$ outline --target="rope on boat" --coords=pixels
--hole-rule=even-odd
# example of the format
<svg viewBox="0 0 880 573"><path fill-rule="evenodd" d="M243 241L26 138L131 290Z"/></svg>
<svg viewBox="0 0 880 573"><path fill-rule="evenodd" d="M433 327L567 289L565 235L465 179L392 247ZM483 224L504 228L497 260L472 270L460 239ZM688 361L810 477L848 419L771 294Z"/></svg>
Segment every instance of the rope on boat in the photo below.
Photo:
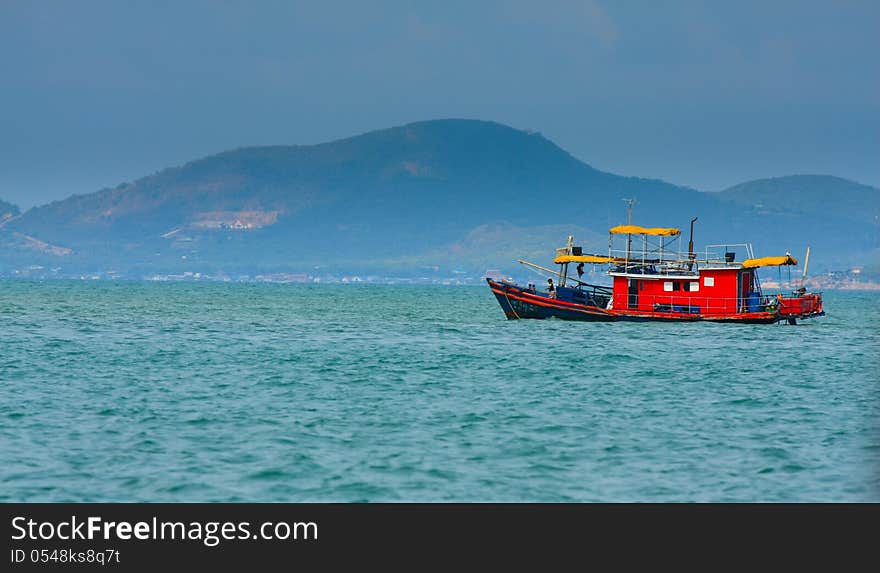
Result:
<svg viewBox="0 0 880 573"><path fill-rule="evenodd" d="M513 304L510 301L509 293L506 289L505 292L505 297L515 317L519 320L520 318L515 309Z"/></svg>
<svg viewBox="0 0 880 573"><path fill-rule="evenodd" d="M552 272L547 269L526 261L520 260L519 262L535 273L545 278L557 278L559 273ZM611 294L613 287L599 285L588 283L574 277L566 275L565 279L580 284L578 285L589 287L597 290L602 294Z"/></svg>
<svg viewBox="0 0 880 573"><path fill-rule="evenodd" d="M544 274L547 272L545 271L541 271L529 265L524 265L524 266L536 274L537 274L545 278L554 278L552 277L557 276L559 275L555 273L552 275Z"/></svg>

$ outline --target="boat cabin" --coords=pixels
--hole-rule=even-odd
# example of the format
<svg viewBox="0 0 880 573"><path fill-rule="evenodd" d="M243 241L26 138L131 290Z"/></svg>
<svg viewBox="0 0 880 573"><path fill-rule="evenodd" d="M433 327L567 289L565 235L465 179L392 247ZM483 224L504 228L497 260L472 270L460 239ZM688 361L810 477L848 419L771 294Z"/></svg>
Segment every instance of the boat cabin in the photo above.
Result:
<svg viewBox="0 0 880 573"><path fill-rule="evenodd" d="M755 258L750 244L728 245L708 245L704 253L694 253L692 237L686 252L671 249L673 242L681 234L677 228L647 228L634 225L622 225L610 229L608 256L583 255L577 247L572 247L571 238L567 247L558 249L555 262L561 265L560 278L565 285L568 263L581 263L610 264L608 273L612 278L613 284L607 309L637 315L698 315L704 317L727 316L771 311L777 303L777 299L764 297L757 273L758 267L798 264L791 256ZM625 249L613 249L614 238L625 237ZM738 254L744 255L740 262L736 259Z"/></svg>
<svg viewBox="0 0 880 573"><path fill-rule="evenodd" d="M717 268L707 267L692 273L684 274L613 273L613 308L647 312L663 312L693 314L731 314L741 312L756 312L760 310L761 292L753 270L740 268Z"/></svg>

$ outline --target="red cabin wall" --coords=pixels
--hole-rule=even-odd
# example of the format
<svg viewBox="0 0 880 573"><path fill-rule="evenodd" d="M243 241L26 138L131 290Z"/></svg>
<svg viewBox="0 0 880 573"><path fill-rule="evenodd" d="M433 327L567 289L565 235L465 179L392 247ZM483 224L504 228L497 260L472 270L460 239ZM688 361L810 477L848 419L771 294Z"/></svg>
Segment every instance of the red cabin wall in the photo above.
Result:
<svg viewBox="0 0 880 573"><path fill-rule="evenodd" d="M697 282L697 278L691 279L679 279L660 277L642 278L614 277L614 309L625 309L643 312L653 312L656 305L687 307L700 307L700 314L731 314L739 311L737 287L740 275L738 269L702 270L698 280L700 288L696 291L688 291L691 282ZM629 306L631 281L638 281L637 308ZM667 291L663 289L666 282L678 283L679 290ZM706 276L714 280L714 286L706 286Z"/></svg>
<svg viewBox="0 0 880 573"><path fill-rule="evenodd" d="M701 270L700 277L700 294L707 298L707 303L713 312L717 312L726 314L739 312L739 308L737 292L738 269ZM705 280L708 276L714 279L714 286L708 287L705 286Z"/></svg>

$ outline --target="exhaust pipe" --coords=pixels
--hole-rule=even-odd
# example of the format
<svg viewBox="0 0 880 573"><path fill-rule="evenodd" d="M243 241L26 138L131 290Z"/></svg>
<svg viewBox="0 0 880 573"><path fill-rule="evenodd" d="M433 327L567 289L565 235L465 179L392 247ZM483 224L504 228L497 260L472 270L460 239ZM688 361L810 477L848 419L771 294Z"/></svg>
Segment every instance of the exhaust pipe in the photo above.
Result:
<svg viewBox="0 0 880 573"><path fill-rule="evenodd" d="M693 263L695 259L694 245L693 241L694 223L698 220L698 216L691 219L690 226L690 237L688 247L688 259L689 257L688 269L692 271Z"/></svg>

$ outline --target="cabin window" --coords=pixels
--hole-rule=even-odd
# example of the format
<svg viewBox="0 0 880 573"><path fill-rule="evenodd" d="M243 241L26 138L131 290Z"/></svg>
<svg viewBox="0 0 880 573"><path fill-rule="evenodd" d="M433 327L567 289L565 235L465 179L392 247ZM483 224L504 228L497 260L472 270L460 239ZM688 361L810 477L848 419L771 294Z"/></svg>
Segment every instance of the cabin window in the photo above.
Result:
<svg viewBox="0 0 880 573"><path fill-rule="evenodd" d="M714 285L714 277L710 276L706 276L705 278L704 276L704 286L707 287L713 287Z"/></svg>
<svg viewBox="0 0 880 573"><path fill-rule="evenodd" d="M689 287L690 292L698 292L699 290L699 281L689 282L690 289Z"/></svg>
<svg viewBox="0 0 880 573"><path fill-rule="evenodd" d="M673 291L673 282L671 281L665 281L664 284L663 290L667 292L669 292Z"/></svg>
<svg viewBox="0 0 880 573"><path fill-rule="evenodd" d="M679 281L674 281L672 290L674 291L678 291L681 290L681 282Z"/></svg>

